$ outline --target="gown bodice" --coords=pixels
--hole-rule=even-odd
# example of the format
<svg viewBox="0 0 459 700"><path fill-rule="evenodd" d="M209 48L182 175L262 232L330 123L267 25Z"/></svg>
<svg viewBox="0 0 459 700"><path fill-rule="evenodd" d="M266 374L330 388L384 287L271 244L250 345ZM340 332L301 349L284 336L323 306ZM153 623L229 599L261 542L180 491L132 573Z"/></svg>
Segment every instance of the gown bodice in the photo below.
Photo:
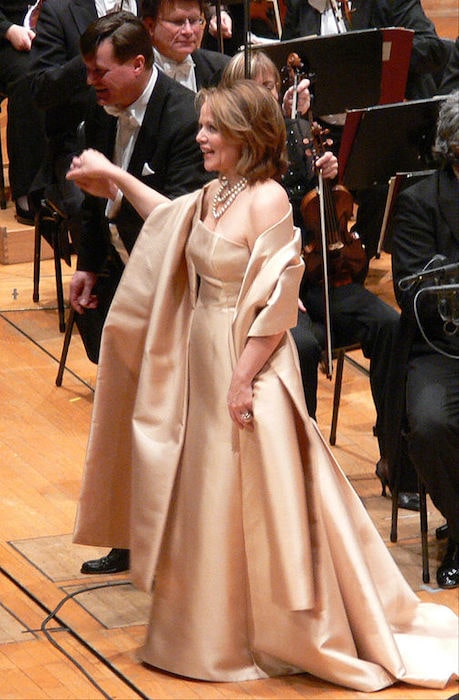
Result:
<svg viewBox="0 0 459 700"><path fill-rule="evenodd" d="M230 240L207 228L199 219L192 230L187 246L186 255L192 262L199 277L199 287L198 304L228 307L234 307L236 302L250 255L249 247Z"/></svg>

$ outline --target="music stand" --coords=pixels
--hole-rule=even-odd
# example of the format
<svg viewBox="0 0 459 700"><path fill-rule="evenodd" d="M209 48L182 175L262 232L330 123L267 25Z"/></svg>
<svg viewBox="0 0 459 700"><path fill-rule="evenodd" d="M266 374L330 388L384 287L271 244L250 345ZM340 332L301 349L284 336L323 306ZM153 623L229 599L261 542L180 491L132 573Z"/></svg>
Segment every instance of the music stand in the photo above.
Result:
<svg viewBox="0 0 459 700"><path fill-rule="evenodd" d="M286 64L289 54L296 52L304 65L304 72L312 76L312 84L311 91L314 96L314 114L319 115L342 113L348 109L363 108L385 102L395 102L404 99L406 81L414 31L398 28L354 31L338 35L311 36L285 41L251 46L251 51L262 50L270 57L280 72Z"/></svg>
<svg viewBox="0 0 459 700"><path fill-rule="evenodd" d="M434 140L439 109L446 96L438 96L433 98L372 107L360 110L351 110L346 116L339 156L339 179L349 190L360 190L376 185L387 184L390 178L398 172L411 172L425 170L435 166L431 152Z"/></svg>
<svg viewBox="0 0 459 700"><path fill-rule="evenodd" d="M382 250L389 253L391 252L391 246L393 231L393 215L396 202L400 192L424 178L431 175L437 171L434 169L411 172L398 172L389 179L388 185L388 189L382 225L375 258L379 258Z"/></svg>

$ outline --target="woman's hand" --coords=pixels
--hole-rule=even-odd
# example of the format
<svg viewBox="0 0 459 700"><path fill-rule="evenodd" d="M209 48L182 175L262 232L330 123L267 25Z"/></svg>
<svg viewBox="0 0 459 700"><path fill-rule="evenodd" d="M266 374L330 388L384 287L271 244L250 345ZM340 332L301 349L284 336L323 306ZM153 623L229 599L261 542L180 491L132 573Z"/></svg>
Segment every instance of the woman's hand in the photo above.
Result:
<svg viewBox="0 0 459 700"><path fill-rule="evenodd" d="M110 180L110 175L113 170L114 166L104 155L93 149L87 149L80 155L73 158L70 168L65 178L74 181L81 189L95 196L104 198L115 199L118 191L118 187Z"/></svg>
<svg viewBox="0 0 459 700"><path fill-rule="evenodd" d="M284 335L284 331L270 336L255 336L248 339L234 370L227 397L227 404L231 418L239 428L253 430L253 382L257 374L264 366L278 346Z"/></svg>
<svg viewBox="0 0 459 700"><path fill-rule="evenodd" d="M114 200L123 196L129 201L143 219L147 218L150 213L159 205L169 201L168 198L150 187L141 180L113 163L96 150L88 149L83 151L81 155L74 157L66 178L73 181L82 189L95 196Z"/></svg>
<svg viewBox="0 0 459 700"><path fill-rule="evenodd" d="M115 166L101 153L94 149L85 149L79 156L75 156L72 161L69 172L67 174L67 179L71 180L75 180L80 177L89 178L110 178L112 172Z"/></svg>
<svg viewBox="0 0 459 700"><path fill-rule="evenodd" d="M239 381L233 374L233 377L227 397L227 403L230 416L239 428L244 429L253 430L253 396L252 383Z"/></svg>

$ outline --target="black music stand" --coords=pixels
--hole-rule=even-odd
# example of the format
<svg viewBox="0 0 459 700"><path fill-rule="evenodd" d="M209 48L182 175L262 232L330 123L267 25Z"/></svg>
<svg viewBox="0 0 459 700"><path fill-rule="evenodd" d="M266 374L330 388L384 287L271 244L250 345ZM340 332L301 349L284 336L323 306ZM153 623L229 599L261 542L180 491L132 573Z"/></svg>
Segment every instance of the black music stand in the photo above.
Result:
<svg viewBox="0 0 459 700"><path fill-rule="evenodd" d="M387 184L390 178L398 172L410 172L426 170L435 166L431 153L431 149L434 141L439 109L446 96L439 96L433 98L372 107L360 110L354 110L347 112L339 156L339 179L349 190L360 190L377 185Z"/></svg>
<svg viewBox="0 0 459 700"><path fill-rule="evenodd" d="M280 72L287 63L287 59L290 53L297 53L304 66L304 72L312 76L312 84L311 91L314 96L314 113L318 115L342 113L348 109L363 108L381 103L401 101L404 97L414 31L400 28L389 29L372 29L333 35L303 37L298 39L251 46L252 51L263 50L275 64Z"/></svg>
<svg viewBox="0 0 459 700"><path fill-rule="evenodd" d="M238 5L243 4L243 26L245 70L245 78L250 78L250 60L249 56L251 48L250 43L251 26L250 7L250 0L237 0L226 0L225 6L232 5ZM217 38L216 38L220 53L224 54L224 44L221 27L221 20L222 0L215 0L216 12Z"/></svg>
<svg viewBox="0 0 459 700"><path fill-rule="evenodd" d="M391 248L393 233L393 215L395 206L399 193L422 179L431 175L436 172L436 169L405 172L397 172L394 176L390 177L388 184L388 191L386 200L384 213L376 255L376 258L379 258L382 250L391 254Z"/></svg>

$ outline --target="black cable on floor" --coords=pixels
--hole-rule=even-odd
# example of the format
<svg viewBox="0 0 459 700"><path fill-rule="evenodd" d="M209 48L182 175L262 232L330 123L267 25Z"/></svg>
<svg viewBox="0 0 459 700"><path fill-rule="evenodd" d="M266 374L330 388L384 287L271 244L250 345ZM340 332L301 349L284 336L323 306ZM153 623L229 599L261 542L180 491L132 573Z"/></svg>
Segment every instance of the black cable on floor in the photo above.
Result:
<svg viewBox="0 0 459 700"><path fill-rule="evenodd" d="M107 700L112 700L86 670L85 668L64 649L57 642L46 628L46 625L53 619L58 619L56 616L58 612L68 600L73 598L82 593L104 588L112 587L116 586L129 585L129 582L123 581L116 581L93 585L78 590L68 594L63 598L52 612L45 619L42 623L41 630L52 644L74 664L87 679ZM116 675L127 685L142 698L146 700L150 699L123 674L96 650L85 642L85 646ZM72 633L72 630L66 626L65 630Z"/></svg>
<svg viewBox="0 0 459 700"><path fill-rule="evenodd" d="M79 662L60 645L51 635L46 626L51 620L55 620L60 626L60 630L68 632L73 637L103 664L127 686L137 694L143 700L152 700L142 690L135 685L132 681L74 630L56 616L59 611L68 600L82 593L98 589L126 585L130 585L130 581L114 581L85 587L66 595L52 611L30 591L0 565L0 572L34 602L34 603L48 614L41 626L41 630L51 644L61 652L87 679L107 700L112 700Z"/></svg>
<svg viewBox="0 0 459 700"><path fill-rule="evenodd" d="M7 311L0 312L0 317L21 334L28 340L37 347L41 350L49 357L55 361L59 363L59 360L50 352L39 343L32 337L9 319L5 315L5 313L10 313L14 312L17 313L17 310L13 310ZM69 372L73 377L79 381L94 393L94 387L83 379L72 370L66 367L67 372Z"/></svg>

